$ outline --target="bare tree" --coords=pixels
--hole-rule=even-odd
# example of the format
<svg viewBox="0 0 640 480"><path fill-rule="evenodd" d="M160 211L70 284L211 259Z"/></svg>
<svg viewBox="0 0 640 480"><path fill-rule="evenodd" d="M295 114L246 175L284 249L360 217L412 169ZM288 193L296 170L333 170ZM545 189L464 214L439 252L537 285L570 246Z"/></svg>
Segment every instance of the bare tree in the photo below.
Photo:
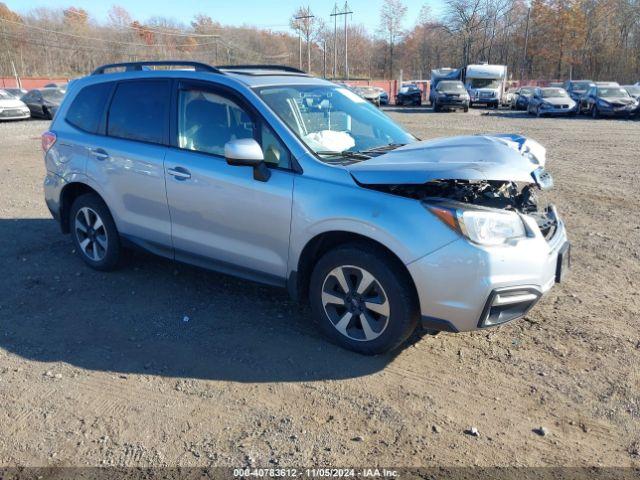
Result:
<svg viewBox="0 0 640 480"><path fill-rule="evenodd" d="M402 34L402 24L408 8L403 4L401 0L384 0L380 13L380 20L379 31L384 37L387 43L388 51L388 78L392 78L394 71L393 65L394 59L394 48L396 43Z"/></svg>
<svg viewBox="0 0 640 480"><path fill-rule="evenodd" d="M290 19L290 24L292 28L298 31L306 44L307 54L307 71L311 72L311 54L312 44L318 31L318 23L309 6L305 7L299 7Z"/></svg>

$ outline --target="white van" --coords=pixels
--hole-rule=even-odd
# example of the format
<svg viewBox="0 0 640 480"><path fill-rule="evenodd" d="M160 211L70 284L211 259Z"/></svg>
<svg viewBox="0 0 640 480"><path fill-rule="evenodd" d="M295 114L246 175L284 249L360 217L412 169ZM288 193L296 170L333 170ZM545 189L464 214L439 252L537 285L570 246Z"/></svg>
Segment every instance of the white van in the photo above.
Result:
<svg viewBox="0 0 640 480"><path fill-rule="evenodd" d="M476 104L482 104L496 108L501 104L505 89L507 77L507 67L503 65L476 64L478 65L467 65L465 75L465 85L470 96L471 105Z"/></svg>

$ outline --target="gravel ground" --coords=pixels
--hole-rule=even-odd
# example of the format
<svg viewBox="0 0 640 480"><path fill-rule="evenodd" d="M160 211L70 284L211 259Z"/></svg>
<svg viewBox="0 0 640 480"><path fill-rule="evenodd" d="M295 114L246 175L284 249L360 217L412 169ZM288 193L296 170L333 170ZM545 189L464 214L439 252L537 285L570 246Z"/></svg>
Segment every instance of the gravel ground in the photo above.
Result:
<svg viewBox="0 0 640 480"><path fill-rule="evenodd" d="M329 345L310 324L308 310L289 302L286 292L136 253L127 268L108 274L91 271L74 255L69 237L61 235L45 206L41 187L44 171L38 136L48 125L41 121L0 124L0 320L0 465L72 466L79 465L160 466L216 465L301 466L394 465L399 466L548 466L640 466L640 295L640 209L639 122L580 119L537 119L510 112L433 114L429 109L389 109L392 116L421 138L485 132L517 132L536 138L548 148L548 167L557 182L552 197L566 221L573 244L573 272L565 283L553 289L526 318L500 328L475 333L419 337L395 354L368 359Z"/></svg>

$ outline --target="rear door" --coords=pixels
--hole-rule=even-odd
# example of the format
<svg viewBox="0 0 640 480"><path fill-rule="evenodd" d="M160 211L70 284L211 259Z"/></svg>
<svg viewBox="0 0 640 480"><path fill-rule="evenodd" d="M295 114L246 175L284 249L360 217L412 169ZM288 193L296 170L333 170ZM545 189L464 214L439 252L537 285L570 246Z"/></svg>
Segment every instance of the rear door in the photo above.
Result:
<svg viewBox="0 0 640 480"><path fill-rule="evenodd" d="M102 189L102 193L114 217L120 233L132 241L156 253L171 257L173 253L171 247L171 225L166 197L163 162L167 151L169 112L171 93L171 79L137 79L118 82L113 91L104 121L103 134L92 137L92 144L87 152L87 173Z"/></svg>
<svg viewBox="0 0 640 480"><path fill-rule="evenodd" d="M290 153L270 129L244 100L229 89L208 84L183 82L177 92L176 103L177 116L172 132L174 148L169 151L165 160L167 192L172 222L172 235L176 259L270 283L280 284L284 281L287 267L294 173L290 169ZM224 157L224 146L227 141L242 138L254 138L261 144L267 165L271 167L271 177L265 182L254 180L252 168L228 165Z"/></svg>

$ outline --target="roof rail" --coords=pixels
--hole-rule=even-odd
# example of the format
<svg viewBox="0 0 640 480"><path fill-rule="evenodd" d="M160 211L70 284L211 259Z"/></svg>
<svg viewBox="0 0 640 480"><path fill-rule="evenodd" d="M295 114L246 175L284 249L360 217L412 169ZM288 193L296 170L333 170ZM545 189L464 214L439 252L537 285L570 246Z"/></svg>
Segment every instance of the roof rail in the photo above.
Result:
<svg viewBox="0 0 640 480"><path fill-rule="evenodd" d="M217 69L222 70L229 70L233 71L242 70L278 70L286 72L302 74L307 75L307 72L301 70L296 68L284 65L268 64L247 64L245 65L228 65L216 66Z"/></svg>
<svg viewBox="0 0 640 480"><path fill-rule="evenodd" d="M197 71L201 71L213 73L222 73L219 69L200 62L188 61L141 61L137 62L128 62L108 64L99 67L91 74L94 75L104 74L105 70L117 68L125 68L125 71L142 71L144 67L159 66L191 66Z"/></svg>

